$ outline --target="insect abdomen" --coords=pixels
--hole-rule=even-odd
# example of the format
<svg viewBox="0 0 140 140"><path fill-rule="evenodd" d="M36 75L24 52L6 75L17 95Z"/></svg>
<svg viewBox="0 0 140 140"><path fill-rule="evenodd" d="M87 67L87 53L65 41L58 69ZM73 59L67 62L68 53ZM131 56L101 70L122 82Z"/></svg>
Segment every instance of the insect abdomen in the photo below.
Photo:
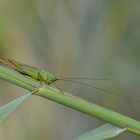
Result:
<svg viewBox="0 0 140 140"><path fill-rule="evenodd" d="M19 63L16 61L11 59L7 60L14 65L15 67L16 65L16 70L21 73L29 76L37 80L39 80L38 72L41 70L36 68L25 64Z"/></svg>

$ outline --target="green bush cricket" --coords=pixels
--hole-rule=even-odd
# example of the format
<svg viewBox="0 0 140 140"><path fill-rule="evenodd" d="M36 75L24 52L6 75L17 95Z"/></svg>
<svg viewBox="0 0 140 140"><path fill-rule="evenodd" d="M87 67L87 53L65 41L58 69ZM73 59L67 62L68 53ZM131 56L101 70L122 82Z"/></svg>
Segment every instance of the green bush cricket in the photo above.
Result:
<svg viewBox="0 0 140 140"><path fill-rule="evenodd" d="M40 81L41 86L43 82L44 84L48 85L52 85L51 84L56 86L57 89L62 93L63 93L60 89L54 82L58 80L69 81L67 82L72 82L86 86L91 87L89 88L94 88L98 90L102 90L103 91L111 94L115 94L122 97L127 98L129 100L134 100L130 97L126 96L119 93L115 92L100 88L89 85L88 84L73 80L74 79L79 79L96 80L106 80L108 79L94 78L60 78L56 75L44 70L37 68L36 67L21 63L16 61L12 59L10 59L4 60L0 59L0 64L10 67L10 68L15 70L20 73L28 76L39 81ZM134 99L135 101L140 102L138 101Z"/></svg>
<svg viewBox="0 0 140 140"><path fill-rule="evenodd" d="M48 72L44 70L36 68L36 67L31 66L21 63L18 62L12 59L8 59L8 62L15 66L15 67L14 69L20 73L23 74L27 75L33 78L34 79L35 79L41 82L42 84L42 82L46 84L47 85L53 84L55 81L59 79L58 76L57 76L54 74Z"/></svg>
<svg viewBox="0 0 140 140"><path fill-rule="evenodd" d="M45 83L47 85L54 84L54 82L58 80L62 80L72 82L76 82L78 81L73 81L70 79L81 79L96 80L107 80L107 79L91 78L65 78L61 79L56 75L44 70L36 68L36 67L24 64L16 61L12 59L7 59L7 62L9 63L4 62L6 61L1 60L1 64L2 63L19 72L19 73L27 75L34 79L35 79L41 82L41 83ZM80 83L79 81L79 84L83 84L85 83ZM87 86L90 86L88 85L84 84Z"/></svg>

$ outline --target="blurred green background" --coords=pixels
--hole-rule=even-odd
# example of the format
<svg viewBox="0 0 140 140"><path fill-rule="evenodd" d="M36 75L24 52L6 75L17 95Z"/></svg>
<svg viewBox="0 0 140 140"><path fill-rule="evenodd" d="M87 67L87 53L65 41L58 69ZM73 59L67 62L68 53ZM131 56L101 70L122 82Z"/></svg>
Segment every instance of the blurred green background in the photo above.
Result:
<svg viewBox="0 0 140 140"><path fill-rule="evenodd" d="M110 80L104 81L84 81L91 85L117 92L135 99L140 99L139 91L140 91L140 48L140 1L136 0L105 0L49 0L0 0L0 53L1 57L12 58L18 61L44 69L56 74L60 77L90 77L107 78ZM80 135L105 123L95 118L86 115L40 97L32 96L20 106L5 120L0 125L0 140L71 140ZM140 112L139 103L116 96L71 83L59 81L57 83L61 89L68 92L108 108L126 115L135 119L140 120ZM28 92L16 86L2 80L0 80L0 87L1 91L0 98L0 105L4 104ZM140 138L127 132L113 139L116 140L137 140Z"/></svg>

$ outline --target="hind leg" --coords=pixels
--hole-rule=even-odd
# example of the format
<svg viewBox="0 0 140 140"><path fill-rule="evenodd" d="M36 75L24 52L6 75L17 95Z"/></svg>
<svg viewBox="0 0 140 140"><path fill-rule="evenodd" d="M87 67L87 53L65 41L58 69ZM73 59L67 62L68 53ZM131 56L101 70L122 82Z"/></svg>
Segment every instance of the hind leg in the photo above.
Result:
<svg viewBox="0 0 140 140"><path fill-rule="evenodd" d="M39 71L38 74L38 79L40 83L40 86L43 86L44 80L44 79L40 73Z"/></svg>

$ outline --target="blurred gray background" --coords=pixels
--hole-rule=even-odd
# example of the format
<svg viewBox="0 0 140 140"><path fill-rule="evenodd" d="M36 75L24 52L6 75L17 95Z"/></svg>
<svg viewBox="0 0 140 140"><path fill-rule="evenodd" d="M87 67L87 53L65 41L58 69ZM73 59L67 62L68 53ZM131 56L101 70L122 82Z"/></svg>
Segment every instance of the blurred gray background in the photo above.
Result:
<svg viewBox="0 0 140 140"><path fill-rule="evenodd" d="M18 61L44 69L56 74L60 77L88 77L107 78L110 80L104 81L84 81L85 83L120 93L123 95L128 96L134 99L140 99L140 42L140 0L105 0L48 0L0 0L0 53L1 57L12 58ZM48 100L36 96L32 96L20 106L5 120L0 125L0 140L71 140L80 135L105 123L105 122L68 108ZM140 104L132 100L128 100L115 95L108 94L101 91L88 88L77 84L59 81L57 83L62 90L103 106L126 115L135 119L140 120L139 106ZM2 80L0 80L0 87L1 91L0 98L0 105L4 104L28 92L25 90ZM138 136L129 133L125 133L113 139L116 140L139 140Z"/></svg>

